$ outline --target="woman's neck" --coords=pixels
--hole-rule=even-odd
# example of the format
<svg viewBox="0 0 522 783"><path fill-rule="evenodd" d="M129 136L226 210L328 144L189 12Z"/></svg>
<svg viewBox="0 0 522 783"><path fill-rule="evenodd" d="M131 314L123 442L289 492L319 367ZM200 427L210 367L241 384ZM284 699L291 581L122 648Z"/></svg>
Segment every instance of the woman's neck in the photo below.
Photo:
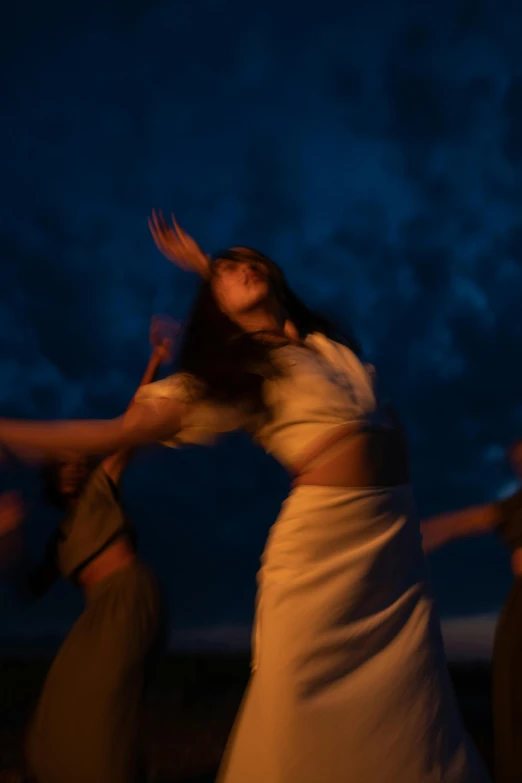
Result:
<svg viewBox="0 0 522 783"><path fill-rule="evenodd" d="M263 310L259 310L254 312L245 314L235 320L238 325L243 331L250 334L274 332L278 332L283 333L284 327L284 319L278 317L273 313Z"/></svg>
<svg viewBox="0 0 522 783"><path fill-rule="evenodd" d="M277 314L272 311L267 311L263 309L254 313L246 314L236 321L236 322L244 332L258 339L271 342L278 342L282 340L286 342L301 342L298 331L293 323L287 319L284 313Z"/></svg>

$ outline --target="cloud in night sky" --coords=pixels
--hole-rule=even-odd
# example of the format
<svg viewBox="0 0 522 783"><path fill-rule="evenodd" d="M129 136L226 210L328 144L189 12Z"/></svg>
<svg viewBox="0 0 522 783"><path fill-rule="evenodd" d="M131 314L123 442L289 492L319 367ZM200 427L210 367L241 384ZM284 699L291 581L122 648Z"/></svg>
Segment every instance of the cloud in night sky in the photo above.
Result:
<svg viewBox="0 0 522 783"><path fill-rule="evenodd" d="M160 258L148 234L146 218L153 206L175 211L180 221L209 250L238 242L258 246L281 263L297 292L356 332L410 430L417 500L422 514L496 497L511 481L501 450L522 431L522 322L519 314L522 283L522 58L519 39L522 10L512 3L478 2L365 3L363 8L327 0L317 8L291 13L272 1L254 9L237 0L186 2L94 2L76 9L59 3L10 9L3 35L1 161L0 413L24 416L112 416L123 409L146 362L148 320L155 311L185 316L196 284ZM214 451L151 455L130 468L125 487L145 552L168 586L178 627L245 623L251 615L258 557L287 485L282 470L236 435ZM508 560L500 545L487 538L458 543L431 558L442 613L456 616L497 611L509 584ZM26 613L25 623L74 613L65 589ZM39 507L29 525L35 550L43 536ZM18 622L14 606L4 611L10 622Z"/></svg>

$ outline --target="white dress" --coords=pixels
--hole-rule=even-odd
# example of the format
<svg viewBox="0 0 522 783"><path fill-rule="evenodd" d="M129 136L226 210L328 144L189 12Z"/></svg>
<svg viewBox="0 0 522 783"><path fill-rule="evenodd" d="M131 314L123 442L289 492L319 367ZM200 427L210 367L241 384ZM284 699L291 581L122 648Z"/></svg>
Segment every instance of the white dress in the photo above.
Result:
<svg viewBox="0 0 522 783"><path fill-rule="evenodd" d="M378 489L348 489L324 486L301 486L291 492L271 529L259 571L252 676L232 733L218 778L218 783L488 783L488 775L462 724L447 670L437 611L428 577L410 485ZM290 467L316 439L351 421L377 421L380 413L370 373L349 349L316 334L307 337L307 347L287 346L276 351L285 368L284 376L265 384L266 401L273 417L256 431L256 439L285 466ZM206 404L191 407L177 435L168 445L211 442L218 433L246 424L236 412ZM152 405L163 397L185 398L191 385L188 376L174 376L141 389L138 400Z"/></svg>

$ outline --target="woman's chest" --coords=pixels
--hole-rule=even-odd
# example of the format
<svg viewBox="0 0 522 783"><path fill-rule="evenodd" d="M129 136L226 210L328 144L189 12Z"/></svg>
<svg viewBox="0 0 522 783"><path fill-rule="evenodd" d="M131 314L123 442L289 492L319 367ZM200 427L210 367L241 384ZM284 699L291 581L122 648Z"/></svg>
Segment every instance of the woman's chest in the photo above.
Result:
<svg viewBox="0 0 522 783"><path fill-rule="evenodd" d="M272 383L267 384L266 401L270 407L290 406L296 408L323 408L371 410L376 406L371 381L363 365L353 366L348 362L334 361L317 351L309 349L301 349L288 352L284 359L281 376Z"/></svg>

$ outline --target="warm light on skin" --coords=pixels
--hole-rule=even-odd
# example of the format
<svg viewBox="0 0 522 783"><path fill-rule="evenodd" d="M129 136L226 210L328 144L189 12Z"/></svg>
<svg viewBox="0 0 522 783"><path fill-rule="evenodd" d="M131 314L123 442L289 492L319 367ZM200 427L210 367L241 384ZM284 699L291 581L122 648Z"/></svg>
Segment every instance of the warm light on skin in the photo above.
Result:
<svg viewBox="0 0 522 783"><path fill-rule="evenodd" d="M280 330L284 324L284 319L269 280L268 271L262 263L253 261L240 262L226 259L216 261L213 267L212 286L213 294L220 309L245 332L252 332L266 330Z"/></svg>

